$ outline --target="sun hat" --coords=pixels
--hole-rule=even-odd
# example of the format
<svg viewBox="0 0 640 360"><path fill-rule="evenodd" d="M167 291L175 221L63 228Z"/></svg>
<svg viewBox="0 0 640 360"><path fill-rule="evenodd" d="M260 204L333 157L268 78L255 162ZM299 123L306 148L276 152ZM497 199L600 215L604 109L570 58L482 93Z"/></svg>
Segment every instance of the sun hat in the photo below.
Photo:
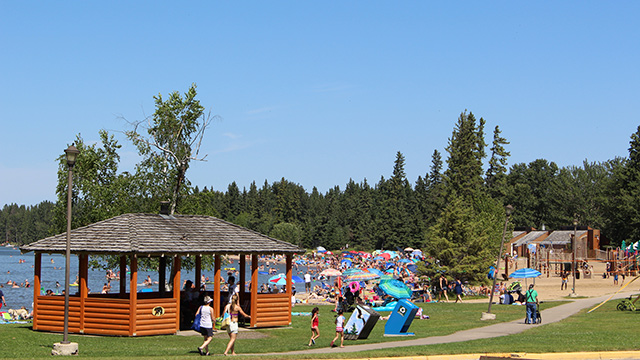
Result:
<svg viewBox="0 0 640 360"><path fill-rule="evenodd" d="M213 299L209 296L205 296L204 299L204 303L207 304L213 301Z"/></svg>

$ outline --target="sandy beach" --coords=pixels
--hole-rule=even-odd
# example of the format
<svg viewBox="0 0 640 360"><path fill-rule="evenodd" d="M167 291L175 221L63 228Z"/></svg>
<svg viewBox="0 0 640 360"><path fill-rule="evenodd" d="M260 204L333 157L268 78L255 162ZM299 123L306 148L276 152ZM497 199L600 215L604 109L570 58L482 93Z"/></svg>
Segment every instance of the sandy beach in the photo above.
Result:
<svg viewBox="0 0 640 360"><path fill-rule="evenodd" d="M635 277L627 276L623 283L622 277L619 278L619 285L614 285L613 275L605 280L602 276L606 267L605 263L601 263L589 262L593 266L593 270L591 278L585 278L581 277L575 280L575 292L577 296L592 297L613 294ZM535 288L539 295L540 301L545 301L562 299L568 297L572 292L573 277L568 277L568 288L565 290L560 290L561 284L561 280L560 276L554 275L553 271L548 275L543 273L540 277L535 279ZM638 291L640 294L640 280L626 287L624 291ZM526 279L526 284L531 284L534 279ZM521 278L521 282L524 288L525 280ZM525 263L520 263L519 268L524 267ZM507 283L508 285L514 280L510 279Z"/></svg>

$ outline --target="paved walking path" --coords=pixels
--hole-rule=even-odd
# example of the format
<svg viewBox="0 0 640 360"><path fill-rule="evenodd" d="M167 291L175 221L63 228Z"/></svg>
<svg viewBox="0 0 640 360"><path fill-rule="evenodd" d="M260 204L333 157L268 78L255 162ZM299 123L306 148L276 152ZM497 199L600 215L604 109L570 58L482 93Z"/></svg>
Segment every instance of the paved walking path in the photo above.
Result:
<svg viewBox="0 0 640 360"><path fill-rule="evenodd" d="M564 319L577 313L582 309L594 307L612 295L606 295L598 297L581 299L577 299L565 304L557 306L541 311L541 316L543 320L543 324L529 325L524 323L524 318L508 322L497 323L492 325L460 331L449 335L428 337L424 338L369 344L353 345L349 345L342 348L316 348L305 350L278 353L264 354L253 354L256 355L289 355L335 353L347 353L371 350L437 344L452 343L473 340L500 337L520 333L533 327L543 326L550 323L554 323ZM620 292L611 299L616 299L628 297L636 292Z"/></svg>

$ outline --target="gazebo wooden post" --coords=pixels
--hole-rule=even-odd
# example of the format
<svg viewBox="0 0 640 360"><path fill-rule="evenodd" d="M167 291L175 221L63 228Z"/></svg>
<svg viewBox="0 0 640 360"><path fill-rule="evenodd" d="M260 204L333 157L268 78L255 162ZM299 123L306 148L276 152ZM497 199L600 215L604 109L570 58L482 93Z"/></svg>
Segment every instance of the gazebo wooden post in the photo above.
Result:
<svg viewBox="0 0 640 360"><path fill-rule="evenodd" d="M164 296L166 288L166 259L164 255L164 253L159 259L159 293L161 297Z"/></svg>
<svg viewBox="0 0 640 360"><path fill-rule="evenodd" d="M195 256L195 286L198 292L201 288L201 259L202 261L200 253L193 256Z"/></svg>
<svg viewBox="0 0 640 360"><path fill-rule="evenodd" d="M33 302L33 329L37 331L38 305L38 296L40 295L41 285L41 253L37 252L36 251L34 261L34 287L33 292L34 290L33 297L34 301Z"/></svg>
<svg viewBox="0 0 640 360"><path fill-rule="evenodd" d="M88 254L79 254L79 275L80 281L79 285L80 305L80 333L84 333L85 319L84 312L85 314L85 301L88 295Z"/></svg>
<svg viewBox="0 0 640 360"><path fill-rule="evenodd" d="M181 258L178 254L174 258L172 276L173 298L176 303L176 334L180 329L181 306L180 299L180 293L181 289L180 288Z"/></svg>
<svg viewBox="0 0 640 360"><path fill-rule="evenodd" d="M288 297L288 302L289 326L291 323L291 314L292 306L291 302L292 294L292 259L293 255L291 253L287 253L286 256L286 274L287 280L286 293Z"/></svg>
<svg viewBox="0 0 640 360"><path fill-rule="evenodd" d="M221 257L219 254L215 254L214 257L214 280L213 278L214 284L214 292L213 297L214 313L216 317L220 316L221 312L220 305L220 284L221 276L220 272L221 262Z"/></svg>
<svg viewBox="0 0 640 360"><path fill-rule="evenodd" d="M251 314L250 323L250 327L255 327L257 323L257 298L259 285L258 274L258 268L259 270L258 261L258 254L252 254L251 261L251 281L252 285L251 288L251 295L250 316Z"/></svg>
<svg viewBox="0 0 640 360"><path fill-rule="evenodd" d="M126 298L126 269L127 259L126 255L121 255L120 258L120 267L119 286L120 298Z"/></svg>
<svg viewBox="0 0 640 360"><path fill-rule="evenodd" d="M130 279L130 283L129 306L130 304L129 312L131 321L129 323L129 336L136 336L136 327L137 293L137 258L134 253L131 257L130 271L131 273ZM121 274L121 281L122 279L122 272ZM125 274L126 277L126 271Z"/></svg>
<svg viewBox="0 0 640 360"><path fill-rule="evenodd" d="M240 254L239 261L239 296L239 303L241 306L244 302L245 298L245 290L246 262L246 255L244 254Z"/></svg>

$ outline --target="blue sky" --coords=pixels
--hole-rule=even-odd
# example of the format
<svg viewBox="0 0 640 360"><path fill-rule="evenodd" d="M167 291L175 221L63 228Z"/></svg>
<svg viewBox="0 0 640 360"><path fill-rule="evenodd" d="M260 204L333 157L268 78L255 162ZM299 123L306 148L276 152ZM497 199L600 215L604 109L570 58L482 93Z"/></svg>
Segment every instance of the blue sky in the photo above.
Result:
<svg viewBox="0 0 640 360"><path fill-rule="evenodd" d="M511 143L509 165L544 158L561 166L580 165L583 160L603 161L628 154L629 139L640 123L636 110L640 93L640 31L637 25L640 2L523 2L259 1L252 2L208 1L170 2L154 1L64 2L0 1L0 121L2 132L0 167L0 203L32 204L55 199L56 159L79 132L86 141L97 141L99 128L113 132L123 145L121 169L130 169L137 160L136 151L119 132L129 129L122 117L134 121L154 112L153 95L186 91L191 83L197 83L200 102L219 118L207 132L202 150L209 161L193 163L187 174L193 184L223 190L234 180L241 188L285 178L310 190L315 186L323 193L333 186L366 179L372 184L391 174L397 150L406 155L406 175L411 183L428 171L434 148L443 153L458 115L466 109L487 120L487 143L496 124Z"/></svg>

